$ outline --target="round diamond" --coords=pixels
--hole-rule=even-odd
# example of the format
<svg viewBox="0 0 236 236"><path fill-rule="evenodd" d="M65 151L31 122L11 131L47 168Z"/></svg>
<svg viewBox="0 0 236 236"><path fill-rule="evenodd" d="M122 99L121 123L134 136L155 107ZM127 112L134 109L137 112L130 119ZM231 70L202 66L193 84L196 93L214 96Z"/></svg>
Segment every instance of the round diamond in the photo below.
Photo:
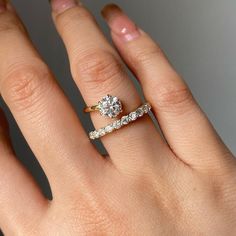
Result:
<svg viewBox="0 0 236 236"><path fill-rule="evenodd" d="M139 116L137 117L142 117L144 114L144 112L142 108L138 108L136 112L136 114Z"/></svg>
<svg viewBox="0 0 236 236"><path fill-rule="evenodd" d="M98 130L99 136L101 136L101 137L105 135L106 133L105 129L103 128L102 128Z"/></svg>
<svg viewBox="0 0 236 236"><path fill-rule="evenodd" d="M131 121L135 121L138 117L137 113L136 112L132 112L129 114L129 118Z"/></svg>
<svg viewBox="0 0 236 236"><path fill-rule="evenodd" d="M104 116L111 118L114 118L118 116L122 111L122 105L120 100L116 97L109 95L106 96L102 98L102 99L98 104L101 115Z"/></svg>
<svg viewBox="0 0 236 236"><path fill-rule="evenodd" d="M95 139L99 138L99 133L96 131L94 131L89 134L90 138L94 140Z"/></svg>
<svg viewBox="0 0 236 236"><path fill-rule="evenodd" d="M114 129L113 125L109 125L105 127L105 132L107 133L111 133Z"/></svg>
<svg viewBox="0 0 236 236"><path fill-rule="evenodd" d="M145 104L144 103L143 108L144 113L148 113L151 109L151 106L149 104Z"/></svg>
<svg viewBox="0 0 236 236"><path fill-rule="evenodd" d="M98 131L94 131L94 135L95 139L99 138L100 136L99 137L99 132Z"/></svg>
<svg viewBox="0 0 236 236"><path fill-rule="evenodd" d="M92 140L95 139L94 132L90 132L89 135L91 140L92 138Z"/></svg>
<svg viewBox="0 0 236 236"><path fill-rule="evenodd" d="M116 129L120 129L122 125L120 120L118 120L113 123L113 127Z"/></svg>
<svg viewBox="0 0 236 236"><path fill-rule="evenodd" d="M123 125L127 125L129 122L129 116L125 116L121 118L121 124Z"/></svg>

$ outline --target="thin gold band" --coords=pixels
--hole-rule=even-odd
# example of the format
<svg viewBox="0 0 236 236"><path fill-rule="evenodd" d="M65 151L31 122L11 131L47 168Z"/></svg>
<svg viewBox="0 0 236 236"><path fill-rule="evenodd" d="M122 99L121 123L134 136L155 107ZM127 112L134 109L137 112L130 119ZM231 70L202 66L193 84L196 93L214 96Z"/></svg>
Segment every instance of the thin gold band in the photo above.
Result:
<svg viewBox="0 0 236 236"><path fill-rule="evenodd" d="M99 109L99 105L92 105L94 106L86 107L84 110L84 112L88 113L96 111L100 110Z"/></svg>

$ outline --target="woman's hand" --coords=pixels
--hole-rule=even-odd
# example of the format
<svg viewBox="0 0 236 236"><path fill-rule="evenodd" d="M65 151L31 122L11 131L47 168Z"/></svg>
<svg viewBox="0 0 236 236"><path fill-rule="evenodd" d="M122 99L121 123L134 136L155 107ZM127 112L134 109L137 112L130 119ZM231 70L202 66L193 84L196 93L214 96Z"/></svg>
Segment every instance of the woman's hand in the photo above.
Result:
<svg viewBox="0 0 236 236"><path fill-rule="evenodd" d="M155 127L148 115L101 139L109 154L105 159L99 154L90 141L71 105L53 77L51 73L30 42L24 29L11 5L0 0L0 88L1 94L14 116L26 139L42 166L49 180L53 195L53 200L49 201L42 195L39 188L30 175L15 158L9 142L7 124L1 114L0 143L0 225L6 235L51 235L142 235L236 235L236 160L220 139L192 96L187 86L170 65L161 50L146 33L136 27L118 7L110 5L103 10L103 14L111 29L111 34L118 52L107 42L91 14L85 8L71 0L52 0L53 18L57 28L67 48L73 77L88 105L94 104L106 94L117 95L124 103L124 113L129 113L142 104L140 98L122 63L122 58L140 81L146 98L152 106L155 116L159 122L165 141ZM99 129L110 122L95 112L92 117L95 127Z"/></svg>

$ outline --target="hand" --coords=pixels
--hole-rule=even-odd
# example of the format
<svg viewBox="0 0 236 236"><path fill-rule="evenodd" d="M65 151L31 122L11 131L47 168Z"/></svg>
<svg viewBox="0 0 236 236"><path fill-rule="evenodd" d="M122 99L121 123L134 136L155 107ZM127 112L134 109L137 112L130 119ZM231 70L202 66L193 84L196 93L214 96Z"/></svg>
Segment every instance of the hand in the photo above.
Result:
<svg viewBox="0 0 236 236"><path fill-rule="evenodd" d="M32 177L16 159L9 141L7 123L1 114L0 145L0 225L6 235L64 235L156 235L236 235L236 160L221 140L197 104L186 85L170 65L161 50L146 33L141 30L115 5L106 6L102 13L111 29L112 38L121 56L106 40L92 16L85 7L78 5L73 0L52 0L53 18L57 28L67 48L73 77L88 105L94 104L106 94L117 95L124 103L124 113L128 113L140 106L141 100L132 82L128 78L121 60L122 58L140 81L146 98L153 107L153 112L158 121L164 136L164 140L151 120L147 115L115 132L105 136L101 139L110 156L105 158L100 155L90 141L71 105L55 81L51 73L31 44L24 29L11 5L0 0L0 88L1 94L14 116L26 139L47 175L53 194L53 200L49 201L43 195ZM94 111L91 117L96 129L102 127L110 121Z"/></svg>

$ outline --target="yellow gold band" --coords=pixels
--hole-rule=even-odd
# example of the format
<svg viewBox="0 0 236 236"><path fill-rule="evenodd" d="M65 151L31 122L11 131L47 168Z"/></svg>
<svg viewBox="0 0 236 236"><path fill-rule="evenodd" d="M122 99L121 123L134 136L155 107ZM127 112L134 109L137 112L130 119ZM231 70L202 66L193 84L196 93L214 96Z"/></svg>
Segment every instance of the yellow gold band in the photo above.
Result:
<svg viewBox="0 0 236 236"><path fill-rule="evenodd" d="M84 110L84 112L88 113L92 112L97 111L99 110L99 106L97 105L93 105L95 106L86 107Z"/></svg>

